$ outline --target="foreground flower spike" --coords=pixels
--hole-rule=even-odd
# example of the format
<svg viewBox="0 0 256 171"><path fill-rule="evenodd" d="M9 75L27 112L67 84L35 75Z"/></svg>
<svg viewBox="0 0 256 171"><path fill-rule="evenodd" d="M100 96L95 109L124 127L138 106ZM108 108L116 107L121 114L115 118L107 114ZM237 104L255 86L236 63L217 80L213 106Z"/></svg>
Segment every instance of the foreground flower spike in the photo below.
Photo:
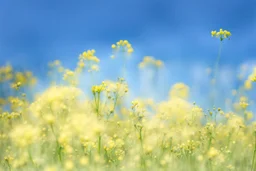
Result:
<svg viewBox="0 0 256 171"><path fill-rule="evenodd" d="M222 41L225 39L230 37L231 35L231 33L230 32L226 30L220 29L218 33L216 30L212 31L211 32L212 37L220 38L221 42Z"/></svg>

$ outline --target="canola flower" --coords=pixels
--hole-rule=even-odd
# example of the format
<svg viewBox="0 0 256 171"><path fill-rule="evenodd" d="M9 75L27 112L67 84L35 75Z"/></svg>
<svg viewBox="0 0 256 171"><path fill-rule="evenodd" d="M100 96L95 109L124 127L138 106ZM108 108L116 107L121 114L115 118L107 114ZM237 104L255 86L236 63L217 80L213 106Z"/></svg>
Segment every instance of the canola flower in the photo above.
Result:
<svg viewBox="0 0 256 171"><path fill-rule="evenodd" d="M215 37L220 39L220 41L224 41L223 40L228 38L232 35L231 34L230 32L226 30L221 29L217 32L216 30L212 31L211 32L212 37Z"/></svg>
<svg viewBox="0 0 256 171"><path fill-rule="evenodd" d="M79 76L83 71L98 70L100 60L95 55L96 51L92 49L84 52L80 55L75 69L68 69L61 65L61 61L57 60L50 63L52 77L54 69L66 83L52 85L31 100L27 96L24 91L34 77L31 72L16 72L9 64L0 68L1 84L14 85L8 89L16 93L1 95L0 102L0 170L41 170L46 171L69 170L187 170L195 171L218 170L256 170L256 123L253 119L254 115L250 108L253 104L252 100L241 90L251 91L255 80L255 70L247 77L241 89L232 90L230 105L232 107L228 110L217 107L207 110L195 102L190 102L192 94L190 86L180 82L170 85L169 96L166 100L160 101L151 98L147 99L141 97L129 98L132 91L124 77L116 80L105 80L90 87L89 91L92 96L87 98L83 89L79 88ZM113 51L122 49L129 54L133 51L131 44L126 39L112 45ZM163 67L163 62L152 57L145 57L140 66L147 67ZM220 30L220 32L212 32L213 36L224 39L230 37L230 32Z"/></svg>
<svg viewBox="0 0 256 171"><path fill-rule="evenodd" d="M128 41L129 40L122 40L118 41L116 44L112 44L111 48L115 51L120 51L125 52L129 54L133 53L134 51L133 47L132 46Z"/></svg>
<svg viewBox="0 0 256 171"><path fill-rule="evenodd" d="M112 55L110 57L111 59L120 58L122 59L123 66L122 68L123 72L122 70L122 74L123 78L125 76L127 71L126 72L127 68L126 67L128 60L132 55L134 51L134 50L131 44L128 40L121 40L117 42L116 43L111 45L112 51Z"/></svg>
<svg viewBox="0 0 256 171"><path fill-rule="evenodd" d="M151 75L151 77L152 83L150 83L154 86L157 85L159 74L160 70L164 67L164 65L163 61L162 61L151 56L145 56L142 61L138 64L138 66L140 70L145 72L149 75Z"/></svg>
<svg viewBox="0 0 256 171"><path fill-rule="evenodd" d="M161 60L157 60L153 57L149 56L146 56L142 59L144 60L140 63L139 64L139 68L144 68L148 66L149 67L154 67L159 68L163 67L163 62Z"/></svg>

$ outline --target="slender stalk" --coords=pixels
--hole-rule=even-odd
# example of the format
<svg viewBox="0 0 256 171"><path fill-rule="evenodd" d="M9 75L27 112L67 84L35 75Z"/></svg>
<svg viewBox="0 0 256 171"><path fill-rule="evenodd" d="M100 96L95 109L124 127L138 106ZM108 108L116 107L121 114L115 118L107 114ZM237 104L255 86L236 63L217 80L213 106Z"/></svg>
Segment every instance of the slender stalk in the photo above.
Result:
<svg viewBox="0 0 256 171"><path fill-rule="evenodd" d="M123 61L122 75L123 79L124 78L126 77L127 63L127 58L128 57L124 56Z"/></svg>
<svg viewBox="0 0 256 171"><path fill-rule="evenodd" d="M213 76L214 82L214 86L215 90L217 90L217 84L216 83L218 74L219 64L221 56L222 45L222 41L220 41L219 50L218 55L215 66L214 77ZM216 91L214 95L213 98L213 105L215 105L216 95Z"/></svg>
<svg viewBox="0 0 256 171"><path fill-rule="evenodd" d="M12 169L10 164L9 161L6 161L9 171L13 170Z"/></svg>
<svg viewBox="0 0 256 171"><path fill-rule="evenodd" d="M62 162L62 158L61 154L62 150L62 148L59 144L58 151L58 155L60 162Z"/></svg>
<svg viewBox="0 0 256 171"><path fill-rule="evenodd" d="M100 155L101 152L101 135L99 135L98 142L98 151Z"/></svg>
<svg viewBox="0 0 256 171"><path fill-rule="evenodd" d="M209 161L209 165L210 169L209 167L210 171L213 171L212 163L212 159L210 159Z"/></svg>
<svg viewBox="0 0 256 171"><path fill-rule="evenodd" d="M254 169L255 158L256 152L256 131L254 131L254 140L255 138L254 146L254 150L252 162L251 169L251 171L255 170Z"/></svg>
<svg viewBox="0 0 256 171"><path fill-rule="evenodd" d="M217 77L219 65L221 55L222 45L222 41L221 41L219 46L219 50L218 55L215 66L215 72L214 79L218 78Z"/></svg>
<svg viewBox="0 0 256 171"><path fill-rule="evenodd" d="M143 148L142 135L142 128L140 128L139 133L139 137L141 145Z"/></svg>
<svg viewBox="0 0 256 171"><path fill-rule="evenodd" d="M29 158L32 164L35 165L32 155L30 149L28 149L28 152Z"/></svg>
<svg viewBox="0 0 256 171"><path fill-rule="evenodd" d="M56 148L59 160L61 161L59 162L62 162L62 158L61 153L62 148L58 141L58 139L53 127L53 124L50 124L51 129L54 136L56 140Z"/></svg>
<svg viewBox="0 0 256 171"><path fill-rule="evenodd" d="M98 91L97 96L97 115L100 116L99 110L100 102L100 93Z"/></svg>
<svg viewBox="0 0 256 171"><path fill-rule="evenodd" d="M96 95L96 93L93 93L95 105L95 110L97 114L98 118L99 116L99 112L100 98L100 94L98 91Z"/></svg>

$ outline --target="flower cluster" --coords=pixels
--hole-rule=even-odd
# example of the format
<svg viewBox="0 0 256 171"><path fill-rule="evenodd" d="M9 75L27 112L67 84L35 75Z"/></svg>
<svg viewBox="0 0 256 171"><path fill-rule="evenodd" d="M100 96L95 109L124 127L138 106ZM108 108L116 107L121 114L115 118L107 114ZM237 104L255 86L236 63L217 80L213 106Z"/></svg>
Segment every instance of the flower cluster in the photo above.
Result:
<svg viewBox="0 0 256 171"><path fill-rule="evenodd" d="M221 29L217 32L216 30L212 31L211 32L212 37L214 37L218 38L222 41L225 39L230 37L231 35L231 33L230 32L226 30Z"/></svg>
<svg viewBox="0 0 256 171"><path fill-rule="evenodd" d="M126 40L122 40L118 41L116 44L112 44L112 46L111 46L114 51L128 52L126 53L130 54L134 52L134 50L131 44Z"/></svg>
<svg viewBox="0 0 256 171"><path fill-rule="evenodd" d="M149 56L145 56L143 59L143 61L139 64L139 68L145 68L146 66L150 66L154 67L159 68L163 66L163 62L161 60L157 60L153 57Z"/></svg>
<svg viewBox="0 0 256 171"><path fill-rule="evenodd" d="M81 72L87 65L88 69L88 72L97 71L99 71L99 67L98 62L99 64L100 60L97 56L95 56L96 51L93 49L85 51L79 56L79 62L77 64L77 69L75 69L79 72Z"/></svg>

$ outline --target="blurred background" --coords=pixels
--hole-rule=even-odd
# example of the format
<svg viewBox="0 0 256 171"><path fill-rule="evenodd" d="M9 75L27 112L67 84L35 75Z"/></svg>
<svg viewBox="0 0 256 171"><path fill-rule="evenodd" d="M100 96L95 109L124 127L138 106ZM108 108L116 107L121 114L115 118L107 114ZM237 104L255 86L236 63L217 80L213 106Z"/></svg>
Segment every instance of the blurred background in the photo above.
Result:
<svg viewBox="0 0 256 171"><path fill-rule="evenodd" d="M250 0L241 1L237 0L215 1L196 0L192 1L182 0L173 1L167 0L131 0L127 1L113 0L79 0L73 1L61 0L40 0L36 1L28 0L21 1L17 0L0 0L0 65L10 62L14 67L30 69L37 76L39 89L47 87L48 83L46 79L48 62L58 59L62 61L64 66L71 69L75 67L79 54L88 49L95 49L97 57L101 60L98 81L109 79L115 80L119 76L120 62L109 59L112 53L111 45L122 39L128 40L134 46L134 52L128 62L127 72L126 76L134 95L153 96L160 100L167 98L170 87L177 82L183 82L191 87L191 101L196 101L203 105L208 97L210 79L205 69L215 66L220 40L212 38L210 32L222 28L232 32L231 40L224 40L219 70L219 92L222 98L230 95L232 89L236 88L241 84L237 80L237 76L241 71L242 66L246 66L248 75L254 66L256 55L255 49L256 45L256 0ZM144 56L152 56L163 61L165 66L159 75L157 87L151 85L146 79L147 72L140 73L137 66ZM255 91L250 93L254 97Z"/></svg>

